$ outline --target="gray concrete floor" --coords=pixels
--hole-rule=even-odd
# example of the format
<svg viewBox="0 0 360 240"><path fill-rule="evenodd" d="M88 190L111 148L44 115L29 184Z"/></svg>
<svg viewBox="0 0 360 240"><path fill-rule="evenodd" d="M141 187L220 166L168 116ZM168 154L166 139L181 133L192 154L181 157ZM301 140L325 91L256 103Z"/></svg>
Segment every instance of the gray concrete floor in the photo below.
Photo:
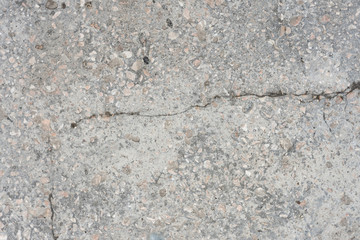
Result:
<svg viewBox="0 0 360 240"><path fill-rule="evenodd" d="M153 239L285 239L350 240L360 239L360 26L360 0L124 0L0 0L0 240L25 239Z"/></svg>

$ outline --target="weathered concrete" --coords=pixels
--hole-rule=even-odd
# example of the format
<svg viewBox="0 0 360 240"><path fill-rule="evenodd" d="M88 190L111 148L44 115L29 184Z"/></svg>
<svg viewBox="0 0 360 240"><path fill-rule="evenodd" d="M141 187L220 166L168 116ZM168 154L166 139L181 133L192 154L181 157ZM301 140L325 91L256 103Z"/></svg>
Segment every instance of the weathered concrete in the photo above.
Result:
<svg viewBox="0 0 360 240"><path fill-rule="evenodd" d="M0 127L0 239L276 239L358 239L360 235L360 97L359 61L360 31L360 2L347 0L325 1L308 0L232 1L219 0L145 1L115 0L90 1L24 0L14 1L0 0L0 57Z"/></svg>

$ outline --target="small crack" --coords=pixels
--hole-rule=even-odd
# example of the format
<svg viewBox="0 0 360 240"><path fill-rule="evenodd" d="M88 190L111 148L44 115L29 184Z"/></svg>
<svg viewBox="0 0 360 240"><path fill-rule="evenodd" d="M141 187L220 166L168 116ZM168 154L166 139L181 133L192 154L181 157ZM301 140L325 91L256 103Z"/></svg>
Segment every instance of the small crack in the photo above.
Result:
<svg viewBox="0 0 360 240"><path fill-rule="evenodd" d="M332 130L328 123L326 119L326 115L324 111L323 112L323 119L329 130L332 135Z"/></svg>
<svg viewBox="0 0 360 240"><path fill-rule="evenodd" d="M276 98L288 96L299 97L311 97L312 99L305 102L319 101L323 98L328 99L332 99L338 96L346 96L355 90L360 88L360 82L353 83L343 91L340 91L328 93L323 92L318 94L310 93L307 91L303 93L298 94L290 93L285 93L281 91L275 92L271 92L264 94L246 93L242 93L237 95L232 92L227 95L216 95L208 99L207 103L203 105L192 105L181 111L177 112L170 113L152 114L144 114L138 111L136 112L122 112L124 111L114 113L108 112L97 114L93 114L88 117L82 118L72 123L71 124L71 128L77 128L78 124L85 120L93 119L99 117L111 117L123 115L131 116L148 117L169 117L178 115L183 114L195 108L205 108L209 106L214 100L223 98L224 99L233 99L245 97L249 97L266 98L264 97ZM306 101L300 100L302 102ZM323 115L323 116L325 120L325 116Z"/></svg>
<svg viewBox="0 0 360 240"><path fill-rule="evenodd" d="M56 240L58 239L58 236L55 235L54 228L54 217L55 213L53 207L52 198L53 200L53 195L54 194L50 193L48 198L50 206L51 214L51 231L53 239Z"/></svg>

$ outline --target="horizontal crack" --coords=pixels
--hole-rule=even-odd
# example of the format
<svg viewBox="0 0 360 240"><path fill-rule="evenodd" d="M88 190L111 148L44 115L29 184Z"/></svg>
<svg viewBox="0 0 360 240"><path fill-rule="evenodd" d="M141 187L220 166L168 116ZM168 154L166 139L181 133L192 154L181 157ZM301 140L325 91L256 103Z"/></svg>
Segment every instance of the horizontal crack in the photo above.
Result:
<svg viewBox="0 0 360 240"><path fill-rule="evenodd" d="M144 114L140 112L121 112L123 111L112 113L108 112L97 114L92 114L91 116L83 118L71 123L71 128L76 128L80 122L98 117L111 117L123 115L145 117L168 117L183 114L195 108L205 108L209 106L214 100L222 98L228 99L232 99L244 97L254 97L261 98L268 97L275 98L287 96L302 97L312 97L312 100L308 101L309 102L316 100L320 100L322 97L328 99L332 99L336 97L341 95L346 96L355 90L360 88L360 82L355 82L344 90L335 92L327 93L323 92L318 94L310 93L307 91L304 93L299 94L289 93L284 93L280 91L276 92L272 92L264 94L246 93L242 93L237 95L233 93L228 95L216 95L208 99L207 103L203 105L192 105L183 110L178 112L157 114Z"/></svg>

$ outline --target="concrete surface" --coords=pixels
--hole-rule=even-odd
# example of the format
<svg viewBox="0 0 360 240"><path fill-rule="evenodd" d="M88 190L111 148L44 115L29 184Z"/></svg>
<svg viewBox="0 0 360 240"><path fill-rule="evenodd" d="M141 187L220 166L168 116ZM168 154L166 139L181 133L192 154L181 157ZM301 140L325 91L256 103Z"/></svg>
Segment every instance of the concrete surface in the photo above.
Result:
<svg viewBox="0 0 360 240"><path fill-rule="evenodd" d="M360 239L360 32L360 1L354 0L148 0L52 0L0 0L0 132L0 239L152 239L286 239L351 240Z"/></svg>

